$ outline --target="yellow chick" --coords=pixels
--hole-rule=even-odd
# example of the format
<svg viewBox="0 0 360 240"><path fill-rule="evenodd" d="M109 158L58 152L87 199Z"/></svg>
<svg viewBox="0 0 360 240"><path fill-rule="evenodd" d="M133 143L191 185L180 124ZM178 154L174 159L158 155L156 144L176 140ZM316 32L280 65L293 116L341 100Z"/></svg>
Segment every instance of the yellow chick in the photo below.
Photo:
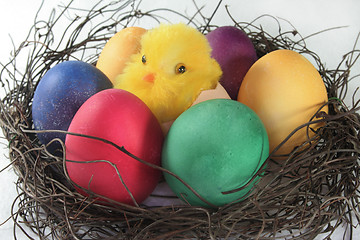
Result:
<svg viewBox="0 0 360 240"><path fill-rule="evenodd" d="M132 93L139 97L152 111L161 124L175 119L192 104L202 90L213 89L215 88L222 74L220 66L211 56L211 49L205 36L196 29L184 24L162 24L158 27L150 30L143 35L140 43L141 47L140 53L133 55L121 75L116 78L114 84L115 88L123 89Z"/></svg>

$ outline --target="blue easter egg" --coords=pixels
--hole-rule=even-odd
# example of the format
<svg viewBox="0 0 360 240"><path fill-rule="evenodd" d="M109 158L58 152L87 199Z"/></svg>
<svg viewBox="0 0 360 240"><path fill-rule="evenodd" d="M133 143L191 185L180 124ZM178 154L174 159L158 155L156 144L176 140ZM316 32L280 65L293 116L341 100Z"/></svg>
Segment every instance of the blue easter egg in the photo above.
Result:
<svg viewBox="0 0 360 240"><path fill-rule="evenodd" d="M102 90L112 88L112 84L108 78L100 70L88 63L80 61L68 61L58 64L46 72L36 88L34 95L32 107L32 116L35 130L62 130L67 131L72 119L79 108L89 97ZM64 142L65 140L65 134L53 132L44 132L36 134L42 144L47 144L54 139L58 138ZM56 141L48 146L49 151L55 153L62 145Z"/></svg>

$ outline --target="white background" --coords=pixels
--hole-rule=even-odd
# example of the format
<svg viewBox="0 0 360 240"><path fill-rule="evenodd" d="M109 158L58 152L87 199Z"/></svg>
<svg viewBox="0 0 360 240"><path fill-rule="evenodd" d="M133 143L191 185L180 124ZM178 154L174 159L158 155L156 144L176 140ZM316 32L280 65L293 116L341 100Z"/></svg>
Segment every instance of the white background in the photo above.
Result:
<svg viewBox="0 0 360 240"><path fill-rule="evenodd" d="M322 33L307 39L307 45L309 49L317 53L329 69L334 69L342 59L343 54L352 51L357 35L360 31L360 1L356 0L304 0L300 1L296 0L224 0L213 20L215 25L227 25L232 23L225 11L225 5L229 5L233 16L239 21L250 22L260 15L269 14L279 18L282 24L289 27L288 20L303 37L322 30L342 26L346 27ZM0 63L6 63L13 48L18 46L25 38L29 29L32 25L36 12L41 4L41 0L17 0L7 1L1 0L0 5ZM10 217L10 207L17 194L15 190L16 177L10 169L0 173L0 223ZM194 5L191 0L174 1L166 0L143 0L140 9L144 10L162 7L171 8L191 16L195 13ZM39 15L45 20L48 18L51 8L66 4L67 0L61 1L47 1ZM10 221L0 227L0 236L1 240L13 239L13 223ZM203 13L209 17L218 2L201 0L196 2L198 6L205 6ZM8 164L6 142L2 140L5 144L0 144L0 170ZM74 3L73 7L89 8L98 1L90 0L79 0ZM276 33L277 27L273 21L260 21L265 30ZM358 77L350 83L350 92L360 85L360 81ZM339 229L332 239L343 239L344 229ZM352 76L360 73L359 63L353 69ZM27 239L22 233L18 232L17 239ZM140 26L151 27L146 23L139 22ZM354 236L360 236L360 231L358 227ZM345 100L350 106L350 97ZM360 42L356 48L360 49ZM178 20L171 18L172 22ZM355 99L359 99L359 93Z"/></svg>

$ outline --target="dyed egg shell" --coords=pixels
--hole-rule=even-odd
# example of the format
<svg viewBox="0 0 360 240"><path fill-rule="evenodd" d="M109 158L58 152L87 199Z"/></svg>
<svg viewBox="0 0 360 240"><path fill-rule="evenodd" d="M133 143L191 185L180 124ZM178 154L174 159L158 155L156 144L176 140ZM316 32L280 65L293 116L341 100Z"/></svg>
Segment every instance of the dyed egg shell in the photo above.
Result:
<svg viewBox="0 0 360 240"><path fill-rule="evenodd" d="M80 61L66 61L56 65L45 73L35 90L32 107L32 114L35 130L67 130L74 115L79 108L89 97L102 90L107 89L112 87L110 80L99 70L90 64ZM51 132L39 133L37 135L42 144L47 144L53 139L58 138L65 142L65 134ZM47 149L54 153L61 148L60 143L54 142Z"/></svg>
<svg viewBox="0 0 360 240"><path fill-rule="evenodd" d="M233 100L223 99L215 99L202 102L188 109L175 120L165 140L162 156L162 166L177 175L194 189L200 196L213 205L220 206L244 198L249 192L254 184L253 182L243 189L229 194L222 194L224 192L237 189L247 184L268 157L268 137L262 122L252 110L243 104ZM209 207L210 206L199 198L181 182L171 175L166 173L165 178L170 187L179 198L192 205Z"/></svg>
<svg viewBox="0 0 360 240"><path fill-rule="evenodd" d="M248 36L238 28L230 26L224 26L216 29L208 34L207 38L212 49L212 56L219 64L223 72L220 82L229 94L232 99L236 100L241 83L245 75L254 62L258 59L256 53L254 46Z"/></svg>
<svg viewBox="0 0 360 240"><path fill-rule="evenodd" d="M270 151L272 151L297 127L308 122L323 104L325 104L328 100L326 88L320 75L316 69L305 57L294 51L288 50L277 50L266 55L259 59L251 68L246 75L240 88L239 93L238 100L253 109L263 121L268 133L270 145ZM307 128L302 128L293 135L275 154L288 154L296 147L304 143L308 138L313 136L314 134L310 129L307 133ZM312 124L310 127L314 129L320 128L321 124ZM327 105L321 111L328 112Z"/></svg>
<svg viewBox="0 0 360 240"><path fill-rule="evenodd" d="M118 32L112 37L108 41L101 52L98 60L96 66L99 69L113 82L118 75L122 73L124 67L129 60L131 55L139 52L141 48L140 43L141 36L147 31L143 28L139 27L128 27L123 29Z"/></svg>
<svg viewBox="0 0 360 240"><path fill-rule="evenodd" d="M222 86L220 83L218 83L215 89L204 90L200 92L199 96L196 98L192 105L193 106L201 102L203 102L207 100L216 99L230 99L230 98L227 92ZM164 123L162 123L162 127L165 135L167 134L170 128L174 121L175 120L172 120Z"/></svg>
<svg viewBox="0 0 360 240"><path fill-rule="evenodd" d="M216 99L230 99L230 97L226 90L224 88L219 82L214 89L204 90L200 92L199 96L196 98L192 105L193 106L201 102L203 102L207 100Z"/></svg>
<svg viewBox="0 0 360 240"><path fill-rule="evenodd" d="M137 157L152 164L160 165L163 140L163 134L159 123L148 107L136 96L126 91L118 89L109 89L98 93L87 100L80 108L74 117L69 128L69 132L93 136L110 141L125 149ZM68 134L66 138L66 166L70 179L80 186L97 194L116 201L128 204L134 204L130 192L138 204L147 198L157 185L161 172L134 159L115 147L102 141ZM87 195L86 191L78 188L79 193ZM99 198L100 203L104 200Z"/></svg>
<svg viewBox="0 0 360 240"><path fill-rule="evenodd" d="M142 204L149 207L170 206L175 206L184 205L184 202L182 201L178 198L176 196L165 181L164 182L160 182L152 193Z"/></svg>

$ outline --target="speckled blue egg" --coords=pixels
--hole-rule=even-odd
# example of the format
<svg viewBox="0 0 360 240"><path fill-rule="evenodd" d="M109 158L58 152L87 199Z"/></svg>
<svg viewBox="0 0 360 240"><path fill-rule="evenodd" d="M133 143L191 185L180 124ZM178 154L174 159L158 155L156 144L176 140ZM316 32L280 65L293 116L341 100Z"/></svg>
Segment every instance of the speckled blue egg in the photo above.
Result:
<svg viewBox="0 0 360 240"><path fill-rule="evenodd" d="M58 64L46 72L36 88L34 95L32 107L32 116L35 130L62 130L67 131L73 117L82 104L90 97L101 90L112 88L112 84L108 78L100 70L88 63L80 61L68 61ZM64 142L65 140L65 134L53 132L37 133L40 143L47 144L54 139L58 138ZM48 150L54 153L62 147L59 142L55 141L49 145Z"/></svg>

